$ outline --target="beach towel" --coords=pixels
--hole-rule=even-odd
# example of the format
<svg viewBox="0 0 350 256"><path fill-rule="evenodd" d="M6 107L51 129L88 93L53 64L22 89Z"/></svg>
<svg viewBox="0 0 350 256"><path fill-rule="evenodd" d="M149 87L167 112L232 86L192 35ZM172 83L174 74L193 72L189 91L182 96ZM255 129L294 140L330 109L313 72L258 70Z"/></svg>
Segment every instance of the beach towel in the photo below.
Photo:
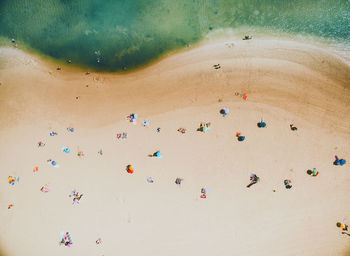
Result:
<svg viewBox="0 0 350 256"><path fill-rule="evenodd" d="M48 164L49 164L56 168L59 168L59 165L54 161L49 161Z"/></svg>
<svg viewBox="0 0 350 256"><path fill-rule="evenodd" d="M67 147L62 147L63 152L68 153L70 153L70 149Z"/></svg>

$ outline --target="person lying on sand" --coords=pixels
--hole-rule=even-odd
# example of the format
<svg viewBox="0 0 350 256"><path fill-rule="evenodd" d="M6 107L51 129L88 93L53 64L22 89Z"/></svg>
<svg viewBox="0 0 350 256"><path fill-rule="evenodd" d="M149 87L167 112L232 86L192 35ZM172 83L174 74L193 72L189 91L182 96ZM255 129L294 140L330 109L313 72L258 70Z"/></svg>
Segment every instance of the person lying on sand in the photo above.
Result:
<svg viewBox="0 0 350 256"><path fill-rule="evenodd" d="M252 38L252 36L250 35L246 35L241 39L244 40L251 40Z"/></svg>
<svg viewBox="0 0 350 256"><path fill-rule="evenodd" d="M207 193L206 188L201 188L201 194L200 198L201 198L205 199L206 197L206 191Z"/></svg>
<svg viewBox="0 0 350 256"><path fill-rule="evenodd" d="M46 144L44 142L40 141L38 143L38 147L44 147Z"/></svg>
<svg viewBox="0 0 350 256"><path fill-rule="evenodd" d="M147 127L151 124L150 123L148 120L144 120L143 122L143 126L146 127Z"/></svg>
<svg viewBox="0 0 350 256"><path fill-rule="evenodd" d="M205 132L210 130L211 123L210 122L206 123L202 123L204 122L200 123L200 127L196 130L200 131Z"/></svg>
<svg viewBox="0 0 350 256"><path fill-rule="evenodd" d="M247 189L248 188L253 185L260 181L260 178L255 174L251 174L250 177L251 182L247 185Z"/></svg>
<svg viewBox="0 0 350 256"><path fill-rule="evenodd" d="M135 113L133 113L129 115L128 114L127 118L129 121L135 124L136 124L136 120L138 119L138 115Z"/></svg>
<svg viewBox="0 0 350 256"><path fill-rule="evenodd" d="M179 185L181 185L181 184L183 180L183 178L176 178L175 183Z"/></svg>
<svg viewBox="0 0 350 256"><path fill-rule="evenodd" d="M186 129L184 128L179 128L177 131L183 134L186 133Z"/></svg>
<svg viewBox="0 0 350 256"><path fill-rule="evenodd" d="M55 131L51 131L50 134L50 136L54 136L58 135Z"/></svg>
<svg viewBox="0 0 350 256"><path fill-rule="evenodd" d="M299 129L292 124L290 124L290 129L293 131L297 131L295 130Z"/></svg>

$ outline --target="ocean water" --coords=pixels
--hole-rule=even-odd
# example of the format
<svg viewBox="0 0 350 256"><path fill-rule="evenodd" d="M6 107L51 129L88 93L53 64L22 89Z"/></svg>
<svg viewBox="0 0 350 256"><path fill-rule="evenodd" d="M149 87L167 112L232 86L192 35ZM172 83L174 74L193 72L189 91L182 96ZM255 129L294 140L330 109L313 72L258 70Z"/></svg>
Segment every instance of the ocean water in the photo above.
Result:
<svg viewBox="0 0 350 256"><path fill-rule="evenodd" d="M243 27L251 27L274 31L282 31L286 33L296 33L332 39L346 45L350 45L350 0L0 0L0 36L10 39L14 38L20 43L22 42L41 53L62 60L71 59L74 64L85 66L98 70L111 71L129 70L144 65L170 51L183 48L199 41L212 31L223 28L236 29Z"/></svg>

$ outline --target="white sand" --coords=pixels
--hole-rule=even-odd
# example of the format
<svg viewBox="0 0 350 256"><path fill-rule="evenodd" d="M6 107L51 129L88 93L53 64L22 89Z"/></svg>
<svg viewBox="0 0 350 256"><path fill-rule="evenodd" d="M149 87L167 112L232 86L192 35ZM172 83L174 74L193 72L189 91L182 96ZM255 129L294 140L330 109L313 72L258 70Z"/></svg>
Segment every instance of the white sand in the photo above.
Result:
<svg viewBox="0 0 350 256"><path fill-rule="evenodd" d="M19 51L5 48L0 49L0 124L0 160L3 177L0 181L0 241L6 255L257 255L345 255L349 252L350 236L343 235L335 223L346 218L350 223L350 176L349 163L341 167L332 165L335 154L350 161L350 118L348 114L350 109L350 67L326 49L291 41L270 40L234 41L234 46L230 48L224 42L205 46L172 56L142 70L125 75L97 74L85 75L83 71L64 66L61 71L56 71L54 65ZM71 248L58 245L61 231L71 233L74 243ZM84 194L79 205L72 205L72 199L68 197L73 188ZM196 131L201 121L211 122L211 130L205 134ZM137 126L126 121L125 116L134 111L140 116ZM262 181L246 189L250 173L256 173ZM21 177L20 182L12 187L6 182L9 175ZM315 167L321 172L316 178L308 176L305 171ZM233 135L238 130L246 136L245 142L238 142ZM262 116L267 123L267 129L258 129L256 124ZM115 134L126 131L129 139L116 141ZM231 110L225 119L218 112L224 105ZM201 187L210 188L206 199L199 198ZM163 153L163 159L146 157L157 150ZM292 189L286 190L283 184L284 179L292 179ZM61 167L55 168L45 162L50 158L56 160ZM128 174L124 168L131 163L135 169L135 174ZM248 101L242 100L235 92L248 92ZM39 190L47 182L51 191L45 194ZM150 127L144 128L140 122L145 119L151 120ZM184 177L181 187L174 184L176 177ZM61 151L61 146L69 146L72 153L66 154ZM180 127L188 128L186 135L175 131ZM288 128L292 122L299 128L295 133ZM57 137L48 136L51 129L59 132ZM45 141L46 147L37 148L37 141ZM80 159L77 155L78 150L83 150L86 155ZM221 69L215 71L211 65L221 63ZM70 125L75 128L74 134L65 131ZM33 174L33 166L39 166L39 173ZM156 181L150 185L146 180L150 176ZM105 153L101 156L96 153L101 147ZM96 245L95 240L102 237L102 244ZM11 202L15 205L11 210L6 209ZM156 127L161 127L161 133L156 132Z"/></svg>

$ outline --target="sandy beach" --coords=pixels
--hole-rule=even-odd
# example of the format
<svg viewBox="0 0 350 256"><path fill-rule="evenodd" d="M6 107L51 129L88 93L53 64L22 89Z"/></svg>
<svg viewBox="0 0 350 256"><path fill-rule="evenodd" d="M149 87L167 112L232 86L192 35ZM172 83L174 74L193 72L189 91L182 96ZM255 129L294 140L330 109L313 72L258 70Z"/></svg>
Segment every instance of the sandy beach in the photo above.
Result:
<svg viewBox="0 0 350 256"><path fill-rule="evenodd" d="M326 47L300 42L269 38L246 41L235 38L228 40L209 43L168 57L140 70L123 74L91 73L67 64L56 70L58 64L13 48L0 48L0 160L2 172L0 183L0 243L3 255L98 255L315 255L350 255L350 233L342 234L342 230L336 226L337 222L350 223L350 175L349 162L342 166L333 165L335 155L350 161L350 66L340 57ZM63 232L69 232L74 240L70 248L59 244ZM75 189L84 195L78 204L72 204L71 192ZM211 122L210 130L204 133L197 130L201 122ZM251 174L256 174L261 180L256 184L247 188ZM135 125L125 118L133 112L139 116ZM8 183L7 176L21 177L13 186ZM315 168L320 172L316 177L308 175L306 170ZM292 181L292 189L286 189L283 182L286 178ZM159 150L163 155L161 159L147 156ZM59 165L59 169L48 164L47 159L54 159ZM127 139L116 139L116 133L128 133ZM237 141L236 132L241 132L245 137L245 141ZM258 128L257 123L262 119L268 124L265 128ZM219 111L225 107L230 110L224 118ZM128 173L125 167L130 164L134 167L134 173ZM44 193L40 190L46 183L51 192ZM201 188L207 189L206 198L201 198ZM182 185L174 184L177 177L183 178ZM143 127L142 120L149 120L149 127ZM186 133L177 132L177 128L186 128ZM61 147L69 147L70 153L63 152ZM38 141L45 142L45 147L38 147ZM293 124L299 129L292 131L289 124ZM51 130L57 132L57 136L49 136ZM152 177L153 183L147 183L147 177ZM67 127L74 127L74 132L67 131ZM81 158L76 154L81 151L85 154ZM214 64L221 64L219 69L213 68ZM95 241L99 238L103 241L99 245ZM247 94L246 101L240 94Z"/></svg>

